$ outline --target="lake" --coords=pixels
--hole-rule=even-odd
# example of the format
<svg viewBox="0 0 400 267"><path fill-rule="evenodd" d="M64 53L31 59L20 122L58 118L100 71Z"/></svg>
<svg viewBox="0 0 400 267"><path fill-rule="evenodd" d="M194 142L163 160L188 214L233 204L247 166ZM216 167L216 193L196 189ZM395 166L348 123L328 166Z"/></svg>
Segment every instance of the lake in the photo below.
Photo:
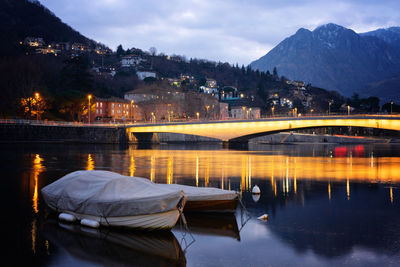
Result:
<svg viewBox="0 0 400 267"><path fill-rule="evenodd" d="M1 144L0 162L4 184L2 188L3 208L3 230L5 237L5 261L15 265L40 266L290 266L400 266L400 145L393 144L345 145L335 144L261 145L251 144L245 150L223 149L219 144L135 146L43 144ZM145 232L103 228L99 230L82 228L78 225L59 223L55 214L48 209L42 199L40 192L41 188L70 172L81 169L90 170L107 170L130 176L145 177L156 183L176 183L204 187L216 187L240 192L243 205L239 207L235 214L186 214L188 230L180 223L170 232ZM255 184L262 190L259 196L250 194ZM268 213L267 222L256 218Z"/></svg>

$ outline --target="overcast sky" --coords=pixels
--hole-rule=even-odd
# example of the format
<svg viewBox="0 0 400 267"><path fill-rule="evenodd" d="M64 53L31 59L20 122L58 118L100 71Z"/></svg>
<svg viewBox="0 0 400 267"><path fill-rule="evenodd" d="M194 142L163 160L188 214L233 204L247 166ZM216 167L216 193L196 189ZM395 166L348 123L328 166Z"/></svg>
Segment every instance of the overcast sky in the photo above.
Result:
<svg viewBox="0 0 400 267"><path fill-rule="evenodd" d="M207 0L39 0L66 23L86 36L107 45L114 50L120 43L125 49L133 47L147 50L151 47L156 47L158 53L185 55L188 58L192 57L246 65L265 54L285 38L293 34L301 27L312 30L319 25L331 22L350 28L358 32L363 32L389 26L400 26L400 0L242 0L233 0L229 1Z"/></svg>

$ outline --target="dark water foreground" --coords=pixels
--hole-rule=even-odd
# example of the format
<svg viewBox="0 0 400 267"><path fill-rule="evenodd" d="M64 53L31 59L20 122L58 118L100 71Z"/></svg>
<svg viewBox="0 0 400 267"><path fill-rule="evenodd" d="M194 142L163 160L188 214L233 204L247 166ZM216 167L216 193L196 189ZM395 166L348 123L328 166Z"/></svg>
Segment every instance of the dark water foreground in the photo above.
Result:
<svg viewBox="0 0 400 267"><path fill-rule="evenodd" d="M1 145L0 157L3 211L2 222L4 262L19 266L237 266L400 266L400 145L318 145L250 146L248 150L222 150L219 145L138 147L63 145L38 145ZM236 214L185 214L194 239L179 225L171 232L144 232L108 229L98 230L83 228L78 225L60 224L44 204L39 191L42 187L68 173L80 169L111 170L125 175L146 177L158 183L178 183L199 186L209 186L240 191L244 205L251 217L247 217L245 211L239 209ZM261 196L255 197L249 192L256 183L261 189ZM259 221L257 217L266 213L270 215L267 222Z"/></svg>

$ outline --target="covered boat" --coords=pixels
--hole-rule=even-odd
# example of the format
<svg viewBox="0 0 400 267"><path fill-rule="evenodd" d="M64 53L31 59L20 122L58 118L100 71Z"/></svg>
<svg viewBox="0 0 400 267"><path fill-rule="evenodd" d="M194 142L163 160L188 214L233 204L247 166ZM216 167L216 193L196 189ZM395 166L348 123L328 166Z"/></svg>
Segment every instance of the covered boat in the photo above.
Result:
<svg viewBox="0 0 400 267"><path fill-rule="evenodd" d="M235 191L230 191L217 188L207 187L198 187L176 184L158 184L160 188L166 188L171 191L180 190L184 191L186 198L186 203L183 211L193 211L216 212L232 212L236 211L238 205L239 197L239 193Z"/></svg>
<svg viewBox="0 0 400 267"><path fill-rule="evenodd" d="M147 229L171 229L176 223L185 204L186 199L183 191L179 189L174 190L161 187L144 178L134 178L107 171L77 171L66 175L53 183L44 187L41 191L46 204L52 209L58 212L68 214L79 220L84 221L96 222L100 225L125 227Z"/></svg>

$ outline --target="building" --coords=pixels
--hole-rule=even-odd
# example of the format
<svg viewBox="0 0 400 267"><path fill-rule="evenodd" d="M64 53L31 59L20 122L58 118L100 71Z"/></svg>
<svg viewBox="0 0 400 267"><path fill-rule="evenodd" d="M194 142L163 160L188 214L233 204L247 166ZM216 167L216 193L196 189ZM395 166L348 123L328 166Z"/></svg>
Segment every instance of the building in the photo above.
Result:
<svg viewBox="0 0 400 267"><path fill-rule="evenodd" d="M230 113L230 117L236 119L259 119L261 116L261 109L257 107L237 106L233 106L235 107L231 107Z"/></svg>
<svg viewBox="0 0 400 267"><path fill-rule="evenodd" d="M225 120L229 118L229 104L227 103L219 102L219 112L220 110L219 119L221 120Z"/></svg>
<svg viewBox="0 0 400 267"><path fill-rule="evenodd" d="M167 78L169 84L172 86L180 87L181 85L181 80L177 78Z"/></svg>
<svg viewBox="0 0 400 267"><path fill-rule="evenodd" d="M299 87L304 87L305 85L303 81L294 81L293 80L292 85Z"/></svg>
<svg viewBox="0 0 400 267"><path fill-rule="evenodd" d="M100 55L102 55L111 54L112 52L112 50L106 47L101 45L97 45L95 49L95 52Z"/></svg>
<svg viewBox="0 0 400 267"><path fill-rule="evenodd" d="M115 76L116 72L115 68L111 67L93 67L92 69L97 75L102 76L107 78L111 78Z"/></svg>
<svg viewBox="0 0 400 267"><path fill-rule="evenodd" d="M239 99L239 96L237 88L233 86L225 86L222 88L221 95L221 100L232 100Z"/></svg>
<svg viewBox="0 0 400 267"><path fill-rule="evenodd" d="M91 122L125 122L130 121L137 120L137 116L139 111L137 106L134 105L134 103L128 100L115 97L109 98L95 98L94 102L94 106L92 106L91 112L90 116Z"/></svg>
<svg viewBox="0 0 400 267"><path fill-rule="evenodd" d="M139 65L140 63L145 61L146 60L142 58L138 55L126 55L121 58L121 67L135 67Z"/></svg>
<svg viewBox="0 0 400 267"><path fill-rule="evenodd" d="M79 43L73 43L71 47L71 50L76 53L90 52L88 51L90 51L89 47L83 44Z"/></svg>
<svg viewBox="0 0 400 267"><path fill-rule="evenodd" d="M61 52L61 50L53 48L49 45L48 47L40 47L36 49L36 53L39 54L45 54L43 55L51 54L56 56L60 54Z"/></svg>
<svg viewBox="0 0 400 267"><path fill-rule="evenodd" d="M213 88L217 87L217 81L215 79L211 79L207 78L206 81L206 87L210 87Z"/></svg>
<svg viewBox="0 0 400 267"><path fill-rule="evenodd" d="M137 71L137 73L136 73L138 77L140 80L144 80L144 79L149 77L156 78L156 73L153 71Z"/></svg>
<svg viewBox="0 0 400 267"><path fill-rule="evenodd" d="M24 40L24 44L32 47L41 47L45 45L44 39L39 37L26 37Z"/></svg>

